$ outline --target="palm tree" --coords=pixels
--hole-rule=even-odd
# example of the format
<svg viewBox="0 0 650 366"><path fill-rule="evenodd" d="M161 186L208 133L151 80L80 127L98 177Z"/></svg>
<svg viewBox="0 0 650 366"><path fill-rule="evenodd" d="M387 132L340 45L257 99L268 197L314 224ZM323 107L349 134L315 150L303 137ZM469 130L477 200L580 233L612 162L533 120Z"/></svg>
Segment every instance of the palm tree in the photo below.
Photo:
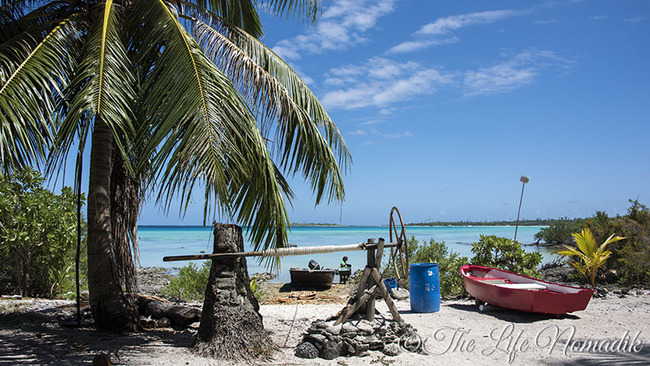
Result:
<svg viewBox="0 0 650 366"><path fill-rule="evenodd" d="M47 159L49 168L62 167L73 147L77 145L77 180L80 176L82 153L90 139L91 148L88 196L88 255L90 303L96 325L105 329L126 330L138 328L137 312L133 304L133 262L129 246L138 244L134 233L139 205L147 192L154 192L157 200L168 210L174 197L180 199L185 210L196 187L204 187L204 218L216 212L249 227L250 238L258 250L286 246L288 221L285 201L293 196L284 174L299 174L309 181L317 202L345 199L341 173L350 161L349 152L337 128L310 90L289 66L260 42L262 29L254 1L234 0L188 1L143 0L53 1L0 0L0 155L3 173ZM320 10L319 0L267 0L262 5L279 15L296 16L314 21Z"/></svg>

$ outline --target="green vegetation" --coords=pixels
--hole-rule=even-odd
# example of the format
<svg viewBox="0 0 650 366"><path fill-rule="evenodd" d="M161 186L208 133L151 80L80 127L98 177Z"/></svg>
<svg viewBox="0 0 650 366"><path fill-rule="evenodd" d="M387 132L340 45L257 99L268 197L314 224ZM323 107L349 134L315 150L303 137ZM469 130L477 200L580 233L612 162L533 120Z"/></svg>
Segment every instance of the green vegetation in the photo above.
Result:
<svg viewBox="0 0 650 366"><path fill-rule="evenodd" d="M191 300L196 301L204 298L208 282L210 270L211 261L204 261L200 269L193 261L188 265L181 268L176 276L170 278L170 282L162 292L165 295L182 300Z"/></svg>
<svg viewBox="0 0 650 366"><path fill-rule="evenodd" d="M210 271L211 261L207 259L200 268L193 262L188 265L181 268L176 276L170 277L170 283L161 291L164 295L181 300L200 301L204 299L205 293L208 283ZM258 278L253 277L250 282L251 289L256 299L260 300L263 296L263 292Z"/></svg>
<svg viewBox="0 0 650 366"><path fill-rule="evenodd" d="M605 212L599 211L593 217L575 221L575 231L580 231L584 229L590 229L595 242L605 242L608 238L616 233L626 238L625 240L616 241L607 246L611 253L606 263L601 266L599 273L613 273L621 285L635 285L640 286L650 281L650 210L637 200L628 200L631 204L626 215L619 215L610 218Z"/></svg>
<svg viewBox="0 0 650 366"><path fill-rule="evenodd" d="M60 168L70 155L78 154L75 170L79 177L82 169L89 174L88 197L88 281L90 305L97 328L118 331L140 330L139 316L133 304L135 277L134 255L138 214L144 198L151 193L166 211L178 203L182 212L188 209L197 189L203 191L205 219L217 211L247 227L250 241L256 250L283 247L287 245L288 204L293 197L287 176L299 175L309 183L316 203L342 201L345 195L342 177L352 158L337 126L299 75L262 43L263 31L259 11L314 22L321 12L321 1L222 1L179 4L162 1L121 1L75 2L2 0L0 27L0 125L0 174L9 173L45 160L50 169ZM90 160L80 161L85 148L90 150ZM110 231L105 223L111 219Z"/></svg>
<svg viewBox="0 0 650 366"><path fill-rule="evenodd" d="M472 264L480 265L507 270L513 272L522 274L533 277L538 277L537 269L542 261L542 254L538 252L532 252L528 253L523 250L519 242L515 242L507 238L498 237L494 235L487 236L481 234L479 242L472 243L472 251L475 255L471 260Z"/></svg>
<svg viewBox="0 0 650 366"><path fill-rule="evenodd" d="M609 244L625 239L624 237L614 236L614 234L610 235L600 246L598 246L590 230L588 228L579 233L574 233L573 236L576 242L577 248L565 245L566 250L558 252L558 254L574 257L578 257L578 260L574 260L570 263L575 268L586 278L589 284L594 287L597 271L605 263L612 253L612 252L606 249Z"/></svg>
<svg viewBox="0 0 650 366"><path fill-rule="evenodd" d="M438 263L440 282L440 292L442 298L454 298L464 295L465 292L462 278L459 272L461 266L468 263L468 257L462 257L457 253L449 250L444 241L438 242L431 238L428 243L424 242L421 246L413 235L408 242L410 253L410 263Z"/></svg>
<svg viewBox="0 0 650 366"><path fill-rule="evenodd" d="M520 226L547 226L551 224L555 220L551 219L544 219L539 218L535 219L529 219L521 220L517 223L518 222L513 220L489 221L457 221L453 222L435 221L428 222L412 223L406 224L406 226L514 226L518 224Z"/></svg>
<svg viewBox="0 0 650 366"><path fill-rule="evenodd" d="M0 292L5 293L19 292L23 296L57 297L74 289L74 260L76 253L77 230L76 197L71 188L65 186L59 195L43 188L44 178L37 172L31 169L17 171L12 175L0 177Z"/></svg>
<svg viewBox="0 0 650 366"><path fill-rule="evenodd" d="M259 301L261 301L264 295L264 291L262 289L260 285L261 282L260 282L258 277L253 277L250 281L250 287L254 297Z"/></svg>
<svg viewBox="0 0 650 366"><path fill-rule="evenodd" d="M563 218L551 222L548 227L542 228L534 237L538 242L543 241L548 244L570 244L573 240L572 234L577 231L580 224L583 220Z"/></svg>

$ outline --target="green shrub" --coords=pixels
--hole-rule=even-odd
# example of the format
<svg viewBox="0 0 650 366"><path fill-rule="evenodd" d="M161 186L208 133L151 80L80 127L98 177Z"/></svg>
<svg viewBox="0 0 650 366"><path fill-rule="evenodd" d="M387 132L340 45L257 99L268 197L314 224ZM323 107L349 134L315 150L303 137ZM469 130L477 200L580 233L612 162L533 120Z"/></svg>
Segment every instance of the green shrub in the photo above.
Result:
<svg viewBox="0 0 650 366"><path fill-rule="evenodd" d="M627 215L622 216L610 217L604 212L598 211L594 217L585 220L585 227L591 230L596 241L601 242L614 233L620 234L627 239L608 246L612 253L604 269L605 271L614 272L618 275L620 283L626 285L636 285L640 286L646 284L650 281L650 210L644 205L635 200L628 200L632 204L628 211Z"/></svg>
<svg viewBox="0 0 650 366"><path fill-rule="evenodd" d="M181 300L199 301L204 299L206 289L208 284L211 264L211 261L204 261L200 269L193 261L187 266L182 267L179 271L177 275L171 278L169 283L162 291L163 294ZM260 285L261 281L256 277L252 277L249 285L254 296L258 301L262 299L264 293Z"/></svg>
<svg viewBox="0 0 650 366"><path fill-rule="evenodd" d="M8 176L0 177L0 292L13 292L18 291L24 296L56 296L74 289L74 260L76 253L77 231L76 201L77 197L70 187L63 187L60 195L43 188L44 179L36 170L28 169Z"/></svg>
<svg viewBox="0 0 650 366"><path fill-rule="evenodd" d="M576 258L572 258L571 265L582 274L590 285L594 288L597 273L599 268L604 265L612 253L607 247L611 244L626 238L613 235L613 234L600 245L597 244L590 230L587 228L578 233L574 233L573 236L576 242L576 247L565 245L566 250L559 251L558 254Z"/></svg>
<svg viewBox="0 0 650 366"><path fill-rule="evenodd" d="M572 234L578 230L579 223L575 220L565 218L563 219L555 220L547 227L543 228L534 236L536 240L551 244L569 244L573 242Z"/></svg>
<svg viewBox="0 0 650 366"><path fill-rule="evenodd" d="M459 271L461 266L468 263L468 257L460 257L459 253L449 250L445 242L438 242L431 238L428 243L421 246L414 240L412 253L413 254L411 262L416 263L438 263L440 280L440 289L442 298L452 298L464 295L465 291L462 278Z"/></svg>
<svg viewBox="0 0 650 366"><path fill-rule="evenodd" d="M519 243L507 238L498 237L494 235L486 236L481 234L479 242L472 243L472 251L475 255L471 260L471 264L481 265L501 269L534 277L538 276L537 270L542 260L542 254L538 252L532 252L528 253L524 251Z"/></svg>
<svg viewBox="0 0 650 366"><path fill-rule="evenodd" d="M460 275L459 270L462 265L467 264L467 257L462 257L457 253L453 251L450 252L445 242L438 242L431 238L428 243L426 241L422 244L412 236L408 241L410 256L409 261L412 263L437 263L439 269L440 291L442 298L453 298L461 296L465 294L462 278ZM391 263L389 268L389 265L384 266L384 278L388 278L395 273ZM405 279L405 285L409 279Z"/></svg>
<svg viewBox="0 0 650 366"><path fill-rule="evenodd" d="M176 276L172 277L169 283L162 292L165 295L183 300L202 300L204 297L208 282L211 263L210 261L205 261L200 269L193 261L189 265L181 268Z"/></svg>
<svg viewBox="0 0 650 366"><path fill-rule="evenodd" d="M262 289L262 288L261 284L265 281L264 280L254 276L255 277L251 278L249 286L250 286L253 296L260 302L263 298L265 293Z"/></svg>

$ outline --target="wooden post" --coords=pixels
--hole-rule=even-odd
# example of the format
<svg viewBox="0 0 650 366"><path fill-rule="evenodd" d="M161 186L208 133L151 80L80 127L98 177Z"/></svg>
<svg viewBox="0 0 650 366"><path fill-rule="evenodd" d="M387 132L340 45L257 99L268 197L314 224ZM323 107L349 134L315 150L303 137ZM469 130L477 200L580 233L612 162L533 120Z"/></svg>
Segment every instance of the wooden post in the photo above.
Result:
<svg viewBox="0 0 650 366"><path fill-rule="evenodd" d="M382 259L385 242L384 238L379 238L378 241L377 252L375 261L376 265L375 267L379 270L381 266Z"/></svg>
<svg viewBox="0 0 650 366"><path fill-rule="evenodd" d="M369 321L374 321L375 315L375 302L376 296L373 290L371 295L367 301L366 308L366 314L365 318ZM376 266L376 260L375 249L370 249L370 247L367 251L367 267L371 272ZM368 280L366 287L372 287L375 281L372 276ZM369 238L366 244L374 244L376 240Z"/></svg>

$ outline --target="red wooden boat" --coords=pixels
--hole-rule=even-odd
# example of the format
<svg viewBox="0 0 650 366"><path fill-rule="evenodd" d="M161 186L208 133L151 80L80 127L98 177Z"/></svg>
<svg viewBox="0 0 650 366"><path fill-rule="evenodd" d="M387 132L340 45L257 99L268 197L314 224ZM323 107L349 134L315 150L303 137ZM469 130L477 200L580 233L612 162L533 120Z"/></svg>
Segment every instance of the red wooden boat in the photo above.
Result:
<svg viewBox="0 0 650 366"><path fill-rule="evenodd" d="M460 270L464 283L465 289L476 299L481 311L485 303L505 308L523 311L558 315L585 309L595 290L562 285L541 280L503 270L475 265L463 265Z"/></svg>

